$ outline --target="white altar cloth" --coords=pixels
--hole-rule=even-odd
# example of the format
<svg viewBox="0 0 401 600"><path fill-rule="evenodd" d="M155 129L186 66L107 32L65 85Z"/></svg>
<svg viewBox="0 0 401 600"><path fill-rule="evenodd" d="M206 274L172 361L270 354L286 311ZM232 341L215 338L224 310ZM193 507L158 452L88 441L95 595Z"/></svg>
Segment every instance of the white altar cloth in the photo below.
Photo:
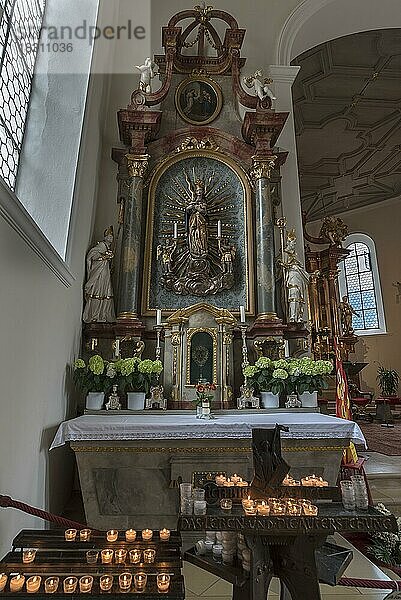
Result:
<svg viewBox="0 0 401 600"><path fill-rule="evenodd" d="M250 439L252 435L252 428L272 428L277 424L289 426L289 432L282 432L282 438L301 439L349 438L355 443L366 446L366 441L357 423L318 413L279 413L275 414L251 413L243 413L239 411L234 415L217 414L213 420L197 420L194 414L154 414L148 413L131 415L85 415L62 423L59 427L50 449L63 445L68 442L109 441L123 441L173 439Z"/></svg>

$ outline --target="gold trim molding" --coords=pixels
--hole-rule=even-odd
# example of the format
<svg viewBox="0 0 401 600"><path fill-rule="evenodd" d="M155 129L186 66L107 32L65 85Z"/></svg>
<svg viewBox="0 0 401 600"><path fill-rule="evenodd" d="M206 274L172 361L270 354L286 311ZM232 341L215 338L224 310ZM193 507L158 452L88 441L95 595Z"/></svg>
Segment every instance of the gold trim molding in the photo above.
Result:
<svg viewBox="0 0 401 600"><path fill-rule="evenodd" d="M189 454L219 454L252 453L251 447L194 447L184 448L156 447L138 447L96 446L76 446L71 442L71 449L76 453L164 453ZM348 443L343 446L321 446L285 447L281 448L283 452L325 452L342 451L348 447Z"/></svg>
<svg viewBox="0 0 401 600"><path fill-rule="evenodd" d="M149 160L149 155L142 155L126 154L127 163L127 167L130 177L137 177L144 178L145 175L148 168Z"/></svg>
<svg viewBox="0 0 401 600"><path fill-rule="evenodd" d="M206 333L210 335L212 339L213 349L212 367L213 373L213 382L216 386L218 382L217 375L217 362L218 340L217 329L200 327L198 328L189 328L187 331L187 345L186 368L186 386L192 386L190 379L191 363L191 354L192 340L193 336L199 333Z"/></svg>
<svg viewBox="0 0 401 600"><path fill-rule="evenodd" d="M278 157L275 155L268 157L261 157L253 156L253 165L251 170L250 175L253 181L256 181L260 179L265 178L270 179L273 171L275 167L275 163Z"/></svg>

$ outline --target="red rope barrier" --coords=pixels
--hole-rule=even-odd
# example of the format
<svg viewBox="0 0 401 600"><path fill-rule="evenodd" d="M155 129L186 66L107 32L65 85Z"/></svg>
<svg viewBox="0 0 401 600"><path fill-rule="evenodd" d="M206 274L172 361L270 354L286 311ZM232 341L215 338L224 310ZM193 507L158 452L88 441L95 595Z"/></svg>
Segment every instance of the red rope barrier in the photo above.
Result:
<svg viewBox="0 0 401 600"><path fill-rule="evenodd" d="M401 581L385 580L373 580L350 578L344 577L339 580L338 585L350 587L355 587L377 589L389 589L399 591L401 590Z"/></svg>
<svg viewBox="0 0 401 600"><path fill-rule="evenodd" d="M8 496L0 495L0 508L13 508L47 521L55 523L63 527L81 529L86 528L86 525L55 515L15 500Z"/></svg>

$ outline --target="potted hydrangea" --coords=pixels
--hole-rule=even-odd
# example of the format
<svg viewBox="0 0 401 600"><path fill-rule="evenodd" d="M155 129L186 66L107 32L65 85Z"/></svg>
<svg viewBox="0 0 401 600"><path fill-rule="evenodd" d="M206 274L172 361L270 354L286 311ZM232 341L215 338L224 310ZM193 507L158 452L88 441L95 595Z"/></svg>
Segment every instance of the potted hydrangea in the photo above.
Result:
<svg viewBox="0 0 401 600"><path fill-rule="evenodd" d="M250 365L244 368L243 372L248 384L261 396L261 404L263 408L278 408L279 404L279 397L286 389L285 382L288 378L288 372L279 367L286 366L286 361L274 361L266 357L260 357L254 365Z"/></svg>
<svg viewBox="0 0 401 600"><path fill-rule="evenodd" d="M324 389L328 387L327 377L333 370L333 365L331 361L323 360L314 360L308 357L304 357L294 361L290 368L291 373L295 378L295 391L302 403L302 407L317 407L317 398L319 393Z"/></svg>
<svg viewBox="0 0 401 600"><path fill-rule="evenodd" d="M86 408L92 410L99 410L103 407L105 393L109 388L111 384L110 378L107 375L107 362L99 355L95 355L90 357L87 364L82 358L77 359L74 364L74 374L73 376L76 386L86 394Z"/></svg>
<svg viewBox="0 0 401 600"><path fill-rule="evenodd" d="M142 410L144 407L146 394L149 392L153 380L159 377L163 369L163 366L160 360L153 361L149 359L142 360L136 357L132 357L118 360L114 363L120 388L123 392L127 392L127 404L129 410Z"/></svg>

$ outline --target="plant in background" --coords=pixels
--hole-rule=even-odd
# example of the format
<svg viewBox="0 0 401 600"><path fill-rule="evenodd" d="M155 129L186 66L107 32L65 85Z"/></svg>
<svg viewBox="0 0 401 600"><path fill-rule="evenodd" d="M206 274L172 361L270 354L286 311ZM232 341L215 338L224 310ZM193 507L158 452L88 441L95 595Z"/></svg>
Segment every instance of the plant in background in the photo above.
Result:
<svg viewBox="0 0 401 600"><path fill-rule="evenodd" d="M385 397L396 396L398 391L399 383L399 375L397 371L393 369L387 369L382 366L379 366L377 374L377 381L381 391L382 396Z"/></svg>
<svg viewBox="0 0 401 600"><path fill-rule="evenodd" d="M388 532L384 532L376 533L372 539L373 544L368 549L368 553L377 560L387 565L399 565L401 562L401 517L397 517L398 533ZM380 503L375 508L384 515L391 515L392 513L386 509L384 505Z"/></svg>
<svg viewBox="0 0 401 600"><path fill-rule="evenodd" d="M195 386L196 390L196 396L195 403L199 406L204 402L212 402L214 394L210 393L216 391L216 385L213 383L200 383Z"/></svg>

